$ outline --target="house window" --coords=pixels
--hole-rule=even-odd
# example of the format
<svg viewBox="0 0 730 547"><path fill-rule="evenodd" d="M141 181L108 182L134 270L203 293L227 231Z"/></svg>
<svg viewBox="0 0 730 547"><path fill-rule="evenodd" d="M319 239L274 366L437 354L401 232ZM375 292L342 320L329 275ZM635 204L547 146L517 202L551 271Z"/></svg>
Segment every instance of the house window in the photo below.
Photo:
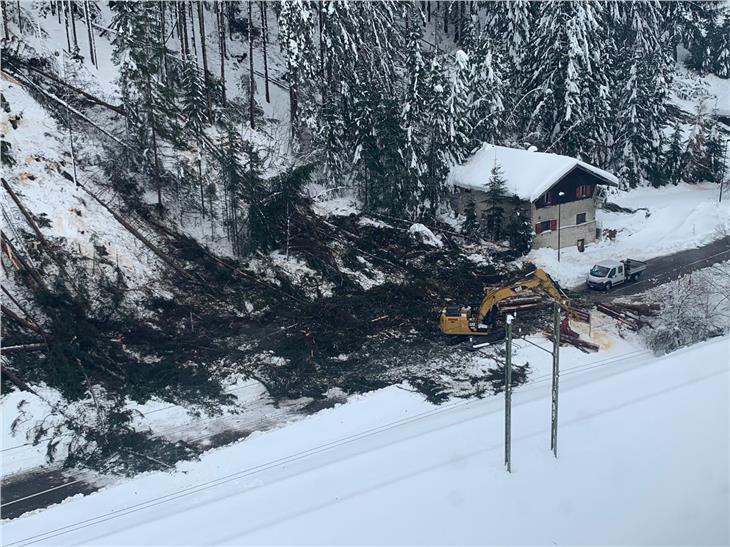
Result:
<svg viewBox="0 0 730 547"><path fill-rule="evenodd" d="M584 212L576 215L576 220L575 224L578 225L586 223L586 213Z"/></svg>
<svg viewBox="0 0 730 547"><path fill-rule="evenodd" d="M557 230L557 220L547 220L545 221L539 222L535 224L535 231L537 235L545 231Z"/></svg>
<svg viewBox="0 0 730 547"><path fill-rule="evenodd" d="M549 191L544 194L544 201L545 205L553 204L554 200L554 194L552 190Z"/></svg>
<svg viewBox="0 0 730 547"><path fill-rule="evenodd" d="M593 187L590 185L581 185L576 188L576 198L579 199L588 198L592 196L592 191Z"/></svg>

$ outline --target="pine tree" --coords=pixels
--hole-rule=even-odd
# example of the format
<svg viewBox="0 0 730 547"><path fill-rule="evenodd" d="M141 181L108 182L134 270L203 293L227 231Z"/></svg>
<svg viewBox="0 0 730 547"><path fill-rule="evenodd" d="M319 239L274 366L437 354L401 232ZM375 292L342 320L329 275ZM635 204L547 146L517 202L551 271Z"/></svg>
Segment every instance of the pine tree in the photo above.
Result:
<svg viewBox="0 0 730 547"><path fill-rule="evenodd" d="M299 228L305 222L306 210L309 204L309 199L305 196L304 187L309 182L314 167L310 164L294 168L286 171L277 176L272 180L268 195L264 201L263 212L264 225L258 227L258 232L252 235L252 239L257 248L268 252L278 246L284 246L288 258L290 247L290 242L293 230Z"/></svg>
<svg viewBox="0 0 730 547"><path fill-rule="evenodd" d="M296 138L299 132L300 114L300 92L314 77L312 54L314 50L313 39L313 25L314 17L309 3L302 0L292 0L282 3L279 15L279 37L281 49L285 56L287 68L287 78L289 89L289 105L291 132L292 138Z"/></svg>
<svg viewBox="0 0 730 547"><path fill-rule="evenodd" d="M181 112L184 122L184 127L197 142L198 154L198 181L200 192L200 203L203 216L205 216L205 196L202 169L202 152L201 137L204 128L208 122L207 115L207 102L204 85L204 81L199 72L197 64L193 58L188 57L183 60L180 85L183 92L181 100Z"/></svg>
<svg viewBox="0 0 730 547"><path fill-rule="evenodd" d="M123 104L125 108L128 132L132 136L140 150L152 152L145 155L147 163L154 177L158 200L157 204L158 210L162 214L162 181L158 147L159 120L175 108L172 100L173 92L160 83L160 73L161 59L168 53L165 44L161 40L159 11L154 3L136 2L111 2L110 7L114 13L112 26L117 32L113 40L115 61L120 64L120 87Z"/></svg>
<svg viewBox="0 0 730 547"><path fill-rule="evenodd" d="M711 44L711 57L714 61L711 67L713 72L722 78L730 78L730 10L724 16L722 25L714 26L714 33L710 36Z"/></svg>
<svg viewBox="0 0 730 547"><path fill-rule="evenodd" d="M546 151L562 153L591 160L595 152L596 143L603 141L610 110L607 92L609 88L608 72L599 69L606 55L605 25L603 15L604 5L583 0L572 2L542 2L538 4L539 14L534 28L532 42L525 52L523 73L527 79L521 89L528 90L520 101L518 113L523 139L537 144Z"/></svg>
<svg viewBox="0 0 730 547"><path fill-rule="evenodd" d="M482 34L473 38L465 37L464 42L470 61L467 87L468 103L465 109L470 140L479 142L500 142L506 134L508 129L504 114L504 100L505 88L502 65L489 36Z"/></svg>
<svg viewBox="0 0 730 547"><path fill-rule="evenodd" d="M673 131L668 150L665 155L665 171L664 175L667 182L670 182L675 185L681 181L684 173L687 161L682 130L680 124L676 123Z"/></svg>
<svg viewBox="0 0 730 547"><path fill-rule="evenodd" d="M246 225L244 221L245 213L243 206L246 193L244 186L247 175L246 170L241 162L243 151L243 146L240 136L233 127L229 125L219 143L220 153L219 157L220 165L220 172L224 188L226 204L226 216L224 222L229 240L236 255L242 255L244 250ZM249 173L247 183L253 178Z"/></svg>
<svg viewBox="0 0 730 547"><path fill-rule="evenodd" d="M709 167L708 180L715 182L721 182L722 175L725 171L725 164L726 142L722 137L718 129L716 120L718 115L713 115L706 129L706 138L705 136L707 160Z"/></svg>
<svg viewBox="0 0 730 547"><path fill-rule="evenodd" d="M517 209L509 218L506 228L506 236L513 251L519 255L527 253L531 247L533 238L533 232L529 212L524 211Z"/></svg>
<svg viewBox="0 0 730 547"><path fill-rule="evenodd" d="M505 233L504 210L504 203L507 196L506 184L501 167L496 162L490 176L485 195L488 204L484 218L486 222L486 228L492 240L498 241L504 237Z"/></svg>
<svg viewBox="0 0 730 547"><path fill-rule="evenodd" d="M476 205L472 196L470 195L464 210L465 219L462 228L462 232L467 235L472 236L476 234L479 228L479 224L476 213Z"/></svg>
<svg viewBox="0 0 730 547"><path fill-rule="evenodd" d="M712 170L711 159L708 154L707 145L707 122L706 113L702 104L699 104L697 110L689 138L687 150L687 175L686 182L696 183L712 179Z"/></svg>

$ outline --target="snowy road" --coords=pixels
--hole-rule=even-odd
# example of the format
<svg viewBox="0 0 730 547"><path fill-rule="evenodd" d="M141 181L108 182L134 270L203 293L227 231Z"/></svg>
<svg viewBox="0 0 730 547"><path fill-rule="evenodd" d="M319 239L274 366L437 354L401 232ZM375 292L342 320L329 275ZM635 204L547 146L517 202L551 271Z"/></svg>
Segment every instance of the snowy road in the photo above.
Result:
<svg viewBox="0 0 730 547"><path fill-rule="evenodd" d="M637 294L653 287L669 282L689 273L708 267L714 264L730 260L730 237L725 237L701 247L647 260L648 267L644 277L640 281L623 285L612 289L606 296L608 297ZM583 285L580 290L596 295L605 294L587 290Z"/></svg>
<svg viewBox="0 0 730 547"><path fill-rule="evenodd" d="M180 464L181 473L154 473L4 524L3 543L9 547L36 543L60 545L239 544L468 544L472 543L723 544L728 542L728 377L730 337L697 345L657 360L640 351L627 358L562 370L559 460L549 454L549 377L535 378L515 392L513 419L513 475L502 470L503 401L501 397L455 402L436 408L410 392L391 387L283 428L204 455L201 461Z"/></svg>

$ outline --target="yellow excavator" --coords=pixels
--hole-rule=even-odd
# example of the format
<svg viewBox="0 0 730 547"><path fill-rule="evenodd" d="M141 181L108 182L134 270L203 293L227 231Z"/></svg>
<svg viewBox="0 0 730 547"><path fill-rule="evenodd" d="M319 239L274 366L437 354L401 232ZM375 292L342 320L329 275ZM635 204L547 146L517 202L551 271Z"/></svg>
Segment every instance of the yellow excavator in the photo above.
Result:
<svg viewBox="0 0 730 547"><path fill-rule="evenodd" d="M448 306L443 309L440 318L440 330L447 335L488 336L493 334L496 319L498 303L512 297L518 296L527 291L538 291L548 296L569 312L572 308L570 301L557 286L543 269L537 269L527 277L511 285L489 291L484 297L481 303L478 314L472 315L470 308L459 306Z"/></svg>

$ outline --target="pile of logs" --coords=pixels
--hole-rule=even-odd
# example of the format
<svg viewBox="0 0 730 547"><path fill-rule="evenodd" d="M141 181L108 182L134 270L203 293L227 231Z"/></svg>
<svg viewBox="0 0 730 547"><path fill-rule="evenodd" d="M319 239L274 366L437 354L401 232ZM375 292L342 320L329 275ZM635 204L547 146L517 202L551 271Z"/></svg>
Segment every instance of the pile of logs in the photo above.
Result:
<svg viewBox="0 0 730 547"><path fill-rule="evenodd" d="M497 306L500 312L505 313L519 310L538 309L545 308L548 304L548 300L539 295L533 294L527 294L508 298L498 303Z"/></svg>
<svg viewBox="0 0 730 547"><path fill-rule="evenodd" d="M600 303L596 305L597 310L615 319L620 323L632 330L637 331L646 325L651 325L648 321L644 320L641 316L656 316L660 308L659 304L618 303Z"/></svg>
<svg viewBox="0 0 730 547"><path fill-rule="evenodd" d="M579 334L564 325L561 325L560 331L560 346L569 345L576 347L585 353L596 352L599 350L599 346L580 338ZM550 341L554 341L552 328L548 327L544 332Z"/></svg>

